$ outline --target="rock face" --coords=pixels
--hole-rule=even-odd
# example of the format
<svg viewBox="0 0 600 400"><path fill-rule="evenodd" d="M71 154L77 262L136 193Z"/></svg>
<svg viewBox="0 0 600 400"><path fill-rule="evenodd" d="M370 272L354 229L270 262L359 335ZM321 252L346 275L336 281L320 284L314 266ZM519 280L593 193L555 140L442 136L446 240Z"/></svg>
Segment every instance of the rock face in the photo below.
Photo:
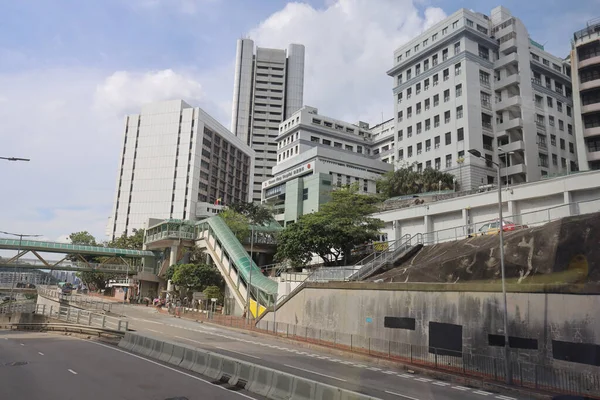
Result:
<svg viewBox="0 0 600 400"><path fill-rule="evenodd" d="M569 217L537 227L504 233L506 277L509 283L573 283L600 282L600 213ZM421 282L460 283L479 281L495 282L501 279L499 251L499 239L497 235L488 235L423 247L419 252L400 266L368 279L372 281L382 279L386 282Z"/></svg>

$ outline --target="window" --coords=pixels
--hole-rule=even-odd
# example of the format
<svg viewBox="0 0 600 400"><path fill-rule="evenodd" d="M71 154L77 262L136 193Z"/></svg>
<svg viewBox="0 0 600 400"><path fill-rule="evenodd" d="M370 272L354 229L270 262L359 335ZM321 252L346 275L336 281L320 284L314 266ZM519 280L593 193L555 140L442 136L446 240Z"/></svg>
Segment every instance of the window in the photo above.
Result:
<svg viewBox="0 0 600 400"><path fill-rule="evenodd" d="M426 152L431 150L431 139L427 139L425 143L425 148L426 146L425 150Z"/></svg>
<svg viewBox="0 0 600 400"><path fill-rule="evenodd" d="M565 141L564 139L560 139L560 148L563 150L565 150Z"/></svg>
<svg viewBox="0 0 600 400"><path fill-rule="evenodd" d="M446 168L450 168L452 165L452 158L451 154L447 155L446 154L445 161L445 166Z"/></svg>
<svg viewBox="0 0 600 400"><path fill-rule="evenodd" d="M484 107L491 108L491 105L490 94L489 94L485 92L480 92L481 103Z"/></svg>
<svg viewBox="0 0 600 400"><path fill-rule="evenodd" d="M474 25L472 20L468 19L466 19L466 25L470 27L473 27Z"/></svg>
<svg viewBox="0 0 600 400"><path fill-rule="evenodd" d="M562 157L561 158L561 166L564 168L566 168L566 159Z"/></svg>
<svg viewBox="0 0 600 400"><path fill-rule="evenodd" d="M362 146L357 145L357 153L361 154L363 153L363 149Z"/></svg>
<svg viewBox="0 0 600 400"><path fill-rule="evenodd" d="M434 145L435 149L438 149L440 146L440 136L436 136L434 139Z"/></svg>
<svg viewBox="0 0 600 400"><path fill-rule="evenodd" d="M533 53L530 53L533 60L540 62L539 61L539 56Z"/></svg>
<svg viewBox="0 0 600 400"><path fill-rule="evenodd" d="M422 123L420 122L416 124L416 134L421 134L422 132Z"/></svg>
<svg viewBox="0 0 600 400"><path fill-rule="evenodd" d="M403 119L403 111L399 111L398 114L398 122L401 122Z"/></svg>
<svg viewBox="0 0 600 400"><path fill-rule="evenodd" d="M567 111L567 116L571 117L572 116L571 113L571 107L567 105L566 109Z"/></svg>
<svg viewBox="0 0 600 400"><path fill-rule="evenodd" d="M443 80L446 81L449 79L449 69L447 68L443 70Z"/></svg>
<svg viewBox="0 0 600 400"><path fill-rule="evenodd" d="M463 116L463 106L460 106L456 108L456 117L457 119L461 119Z"/></svg>
<svg viewBox="0 0 600 400"><path fill-rule="evenodd" d="M459 54L461 50L461 46L460 42L458 42L454 44L454 55L455 55Z"/></svg>
<svg viewBox="0 0 600 400"><path fill-rule="evenodd" d="M331 146L331 141L326 139L323 139L322 142L322 144L329 146Z"/></svg>
<svg viewBox="0 0 600 400"><path fill-rule="evenodd" d="M436 33L432 35L432 41L436 41L438 36L438 34Z"/></svg>
<svg viewBox="0 0 600 400"><path fill-rule="evenodd" d="M459 128L457 131L457 141L463 141L464 139L464 128Z"/></svg>
<svg viewBox="0 0 600 400"><path fill-rule="evenodd" d="M439 96L437 93L435 96L434 94L433 101L433 106L435 107L439 105Z"/></svg>
<svg viewBox="0 0 600 400"><path fill-rule="evenodd" d="M403 149L399 149L398 156L398 157L401 161L404 157L404 153Z"/></svg>
<svg viewBox="0 0 600 400"><path fill-rule="evenodd" d="M429 68L429 61L428 59L423 61L423 67L424 71L427 71Z"/></svg>
<svg viewBox="0 0 600 400"><path fill-rule="evenodd" d="M441 160L440 158L436 158L435 161L435 169L438 170L441 168Z"/></svg>
<svg viewBox="0 0 600 400"><path fill-rule="evenodd" d="M459 21L455 21L454 23L453 21L452 28L455 29L459 26L458 25Z"/></svg>
<svg viewBox="0 0 600 400"><path fill-rule="evenodd" d="M412 146L408 146L407 151L407 156L408 158L412 157L413 153L412 155L413 152L412 151Z"/></svg>
<svg viewBox="0 0 600 400"><path fill-rule="evenodd" d="M349 145L345 145L345 150L349 151L353 151L353 146Z"/></svg>
<svg viewBox="0 0 600 400"><path fill-rule="evenodd" d="M450 111L446 111L444 114L444 119L446 124L449 123L451 119L450 115Z"/></svg>
<svg viewBox="0 0 600 400"><path fill-rule="evenodd" d="M569 151L570 153L574 153L574 144L571 142L569 142Z"/></svg>
<svg viewBox="0 0 600 400"><path fill-rule="evenodd" d="M311 142L320 143L320 139L319 137L311 136Z"/></svg>
<svg viewBox="0 0 600 400"><path fill-rule="evenodd" d="M482 33L486 35L488 34L488 29L478 24L477 25L477 30Z"/></svg>
<svg viewBox="0 0 600 400"><path fill-rule="evenodd" d="M431 162L429 159L427 162L426 160L426 164L425 168L427 169L430 169L431 167Z"/></svg>
<svg viewBox="0 0 600 400"><path fill-rule="evenodd" d="M416 76L420 75L421 71L421 67L420 64L417 64L415 67L415 76Z"/></svg>
<svg viewBox="0 0 600 400"><path fill-rule="evenodd" d="M447 132L445 135L445 145L450 145L451 143L451 132Z"/></svg>
<svg viewBox="0 0 600 400"><path fill-rule="evenodd" d="M424 90L428 90L429 88L429 78L428 78L424 80Z"/></svg>
<svg viewBox="0 0 600 400"><path fill-rule="evenodd" d="M569 135L573 135L573 128L571 124L567 124L568 132Z"/></svg>
<svg viewBox="0 0 600 400"><path fill-rule="evenodd" d="M448 32L448 27L446 27L442 29L442 35L446 35Z"/></svg>
<svg viewBox="0 0 600 400"><path fill-rule="evenodd" d="M342 143L336 142L334 142L334 147L337 148L342 148Z"/></svg>
<svg viewBox="0 0 600 400"><path fill-rule="evenodd" d="M412 136L412 126L408 126L410 127L407 127L407 138L413 137Z"/></svg>
<svg viewBox="0 0 600 400"><path fill-rule="evenodd" d="M559 121L558 119L559 130L564 131L564 121L559 119Z"/></svg>
<svg viewBox="0 0 600 400"><path fill-rule="evenodd" d="M554 116L549 116L549 125L551 126L555 126L555 120Z"/></svg>
<svg viewBox="0 0 600 400"><path fill-rule="evenodd" d="M401 128L398 132L398 141L402 141L403 139L403 131Z"/></svg>
<svg viewBox="0 0 600 400"><path fill-rule="evenodd" d="M549 108L553 108L553 99L551 97L547 97L547 105Z"/></svg>
<svg viewBox="0 0 600 400"><path fill-rule="evenodd" d="M416 53L419 49L419 44L416 44L414 47L414 52Z"/></svg>
<svg viewBox="0 0 600 400"><path fill-rule="evenodd" d="M411 71L409 68L406 72L406 77L407 81L411 79L412 78Z"/></svg>
<svg viewBox="0 0 600 400"><path fill-rule="evenodd" d="M425 122L425 131L427 131L431 129L430 119L426 119Z"/></svg>
<svg viewBox="0 0 600 400"><path fill-rule="evenodd" d="M428 39L426 39L424 40L422 45L424 46L422 47L426 47L428 44Z"/></svg>
<svg viewBox="0 0 600 400"><path fill-rule="evenodd" d="M546 59L541 59L543 60L543 64L547 66L550 66L550 64L548 60Z"/></svg>
<svg viewBox="0 0 600 400"><path fill-rule="evenodd" d="M416 90L416 94L419 94L421 91L421 83L417 83L415 88Z"/></svg>
<svg viewBox="0 0 600 400"><path fill-rule="evenodd" d="M558 112L563 112L563 103L557 100L556 103Z"/></svg>
<svg viewBox="0 0 600 400"><path fill-rule="evenodd" d="M418 143L417 143L416 147L416 151L417 155L421 154L422 152L422 143L420 142Z"/></svg>
<svg viewBox="0 0 600 400"><path fill-rule="evenodd" d="M481 71L480 69L479 74L480 82L483 86L490 87L490 74L484 71Z"/></svg>
<svg viewBox="0 0 600 400"><path fill-rule="evenodd" d="M443 94L444 94L444 102L448 102L450 99L450 90L448 89L446 90L445 90Z"/></svg>
<svg viewBox="0 0 600 400"><path fill-rule="evenodd" d="M410 49L405 52L405 56L408 58L410 55Z"/></svg>
<svg viewBox="0 0 600 400"><path fill-rule="evenodd" d="M426 98L424 102L425 110L429 110L430 108L430 99L428 98L427 100Z"/></svg>
<svg viewBox="0 0 600 400"><path fill-rule="evenodd" d="M551 135L551 144L552 146L556 146L556 135L552 134Z"/></svg>
<svg viewBox="0 0 600 400"><path fill-rule="evenodd" d="M563 89L563 88L562 84L556 81L555 82L555 91L560 94L562 95L564 94Z"/></svg>
<svg viewBox="0 0 600 400"><path fill-rule="evenodd" d="M434 116L434 127L439 127L440 123L440 119L439 115L435 115L437 116Z"/></svg>
<svg viewBox="0 0 600 400"><path fill-rule="evenodd" d="M552 154L552 162L553 166L558 166L558 159L556 154Z"/></svg>
<svg viewBox="0 0 600 400"><path fill-rule="evenodd" d="M478 49L479 57L485 59L485 60L489 60L489 50L487 47L480 45L478 45Z"/></svg>
<svg viewBox="0 0 600 400"><path fill-rule="evenodd" d="M410 119L412 116L412 107L408 107L407 110L407 119Z"/></svg>
<svg viewBox="0 0 600 400"><path fill-rule="evenodd" d="M401 54L397 56L397 62L399 63L402 59L402 54Z"/></svg>
<svg viewBox="0 0 600 400"><path fill-rule="evenodd" d="M545 84L548 89L552 89L551 78L547 77L545 77Z"/></svg>
<svg viewBox="0 0 600 400"><path fill-rule="evenodd" d="M446 61L448 58L448 49L444 49L442 52L442 61Z"/></svg>
<svg viewBox="0 0 600 400"><path fill-rule="evenodd" d="M407 88L406 93L406 97L407 99L411 98L412 94L412 88Z"/></svg>
<svg viewBox="0 0 600 400"><path fill-rule="evenodd" d="M434 74L436 75L433 75L432 82L433 80L433 86L434 86L438 85L439 81L438 76L438 74Z"/></svg>
<svg viewBox="0 0 600 400"><path fill-rule="evenodd" d="M455 92L456 97L460 97L462 94L462 84L458 84L460 85L456 85Z"/></svg>
<svg viewBox="0 0 600 400"><path fill-rule="evenodd" d="M308 200L308 193L309 189L308 188L304 188L303 191L303 200Z"/></svg>
<svg viewBox="0 0 600 400"><path fill-rule="evenodd" d="M432 66L436 66L438 63L438 55L436 54L432 56Z"/></svg>
<svg viewBox="0 0 600 400"><path fill-rule="evenodd" d="M461 74L461 63L457 63L456 65L455 63L455 76L457 76Z"/></svg>
<svg viewBox="0 0 600 400"><path fill-rule="evenodd" d="M401 91L399 94L398 92L397 98L397 102L398 104L402 103L402 97L403 95Z"/></svg>

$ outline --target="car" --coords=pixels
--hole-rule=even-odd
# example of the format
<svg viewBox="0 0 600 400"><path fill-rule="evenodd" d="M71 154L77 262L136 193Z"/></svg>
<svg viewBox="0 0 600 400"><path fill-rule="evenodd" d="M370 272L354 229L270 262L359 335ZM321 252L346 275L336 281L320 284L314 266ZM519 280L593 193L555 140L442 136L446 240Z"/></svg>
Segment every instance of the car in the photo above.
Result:
<svg viewBox="0 0 600 400"><path fill-rule="evenodd" d="M499 220L496 220L485 224L481 226L477 232L472 233L468 235L468 238L479 236L492 235L498 234L500 230L499 227ZM524 229L529 227L525 225L516 224L508 220L503 220L503 232L513 231L519 229Z"/></svg>

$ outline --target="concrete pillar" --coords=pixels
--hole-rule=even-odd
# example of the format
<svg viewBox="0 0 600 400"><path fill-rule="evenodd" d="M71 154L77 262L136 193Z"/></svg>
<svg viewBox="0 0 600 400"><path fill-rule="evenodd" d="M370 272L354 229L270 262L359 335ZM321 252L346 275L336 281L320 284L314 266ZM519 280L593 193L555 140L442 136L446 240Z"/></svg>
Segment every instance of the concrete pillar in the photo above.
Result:
<svg viewBox="0 0 600 400"><path fill-rule="evenodd" d="M565 205L568 210L568 216L578 215L579 213L578 206L573 200L573 193L570 191L564 191L563 195L564 197L564 201L563 201Z"/></svg>
<svg viewBox="0 0 600 400"><path fill-rule="evenodd" d="M425 214L424 219L424 231L427 243L428 242L432 242L436 240L432 233L433 231L433 217Z"/></svg>
<svg viewBox="0 0 600 400"><path fill-rule="evenodd" d="M170 262L169 266L177 264L177 258L179 245L174 245L170 247Z"/></svg>
<svg viewBox="0 0 600 400"><path fill-rule="evenodd" d="M462 211L462 217L464 224L466 228L464 233L467 235L473 232L472 231L472 230L470 218L470 208L464 208Z"/></svg>
<svg viewBox="0 0 600 400"><path fill-rule="evenodd" d="M508 202L507 200L508 212L507 218L515 220L516 214L517 214L515 208L515 201L513 200L509 200Z"/></svg>

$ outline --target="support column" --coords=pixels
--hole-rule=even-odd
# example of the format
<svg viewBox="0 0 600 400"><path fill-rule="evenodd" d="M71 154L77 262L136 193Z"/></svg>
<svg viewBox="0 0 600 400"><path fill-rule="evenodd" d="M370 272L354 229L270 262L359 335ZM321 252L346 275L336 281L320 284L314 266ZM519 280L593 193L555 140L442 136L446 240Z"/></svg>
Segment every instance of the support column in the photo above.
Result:
<svg viewBox="0 0 600 400"><path fill-rule="evenodd" d="M464 233L468 236L472 231L470 217L470 208L466 208L462 209L462 215L463 223L466 228Z"/></svg>
<svg viewBox="0 0 600 400"><path fill-rule="evenodd" d="M568 214L567 216L579 215L578 205L573 202L573 199L572 192L568 191L564 191L563 195L564 197L564 203L566 207L564 207L568 210Z"/></svg>
<svg viewBox="0 0 600 400"><path fill-rule="evenodd" d="M170 247L170 262L169 266L177 264L177 258L179 245L174 245Z"/></svg>
<svg viewBox="0 0 600 400"><path fill-rule="evenodd" d="M424 219L424 228L426 240L426 242L431 243L435 243L436 239L433 234L433 217L425 214Z"/></svg>

